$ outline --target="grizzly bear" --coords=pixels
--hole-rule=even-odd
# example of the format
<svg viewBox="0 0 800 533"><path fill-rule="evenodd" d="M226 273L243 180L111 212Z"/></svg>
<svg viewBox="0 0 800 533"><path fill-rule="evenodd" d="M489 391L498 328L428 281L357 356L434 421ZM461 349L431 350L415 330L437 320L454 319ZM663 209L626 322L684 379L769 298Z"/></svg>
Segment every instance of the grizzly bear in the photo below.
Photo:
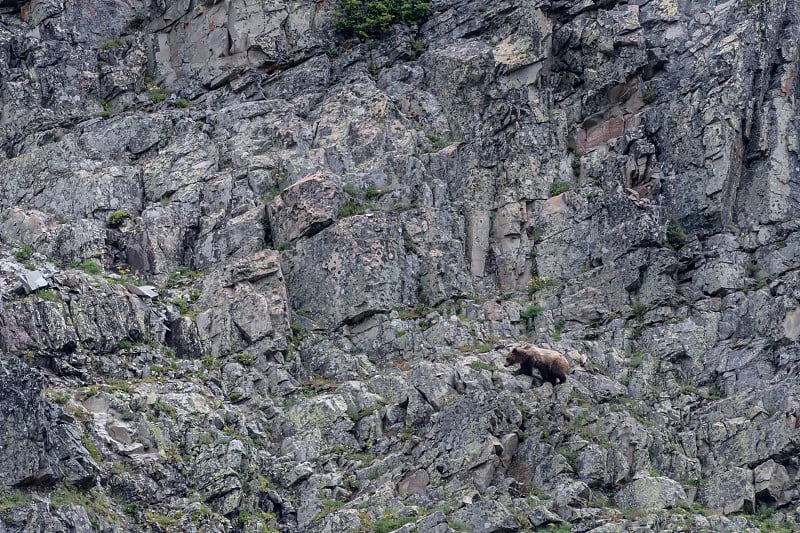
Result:
<svg viewBox="0 0 800 533"><path fill-rule="evenodd" d="M566 377L569 370L569 364L566 358L560 353L556 351L541 348L528 344L518 347L513 348L507 356L505 365L510 366L516 364L522 365L517 373L533 376L533 368L538 369L544 381L548 381L554 385L566 382Z"/></svg>

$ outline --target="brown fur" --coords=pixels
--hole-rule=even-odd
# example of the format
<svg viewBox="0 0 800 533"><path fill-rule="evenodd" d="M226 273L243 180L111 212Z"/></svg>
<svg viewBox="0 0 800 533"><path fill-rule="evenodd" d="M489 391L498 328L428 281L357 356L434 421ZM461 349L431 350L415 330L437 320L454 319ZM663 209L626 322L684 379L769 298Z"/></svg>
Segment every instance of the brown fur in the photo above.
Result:
<svg viewBox="0 0 800 533"><path fill-rule="evenodd" d="M569 364L566 358L560 353L556 351L537 347L529 344L513 348L506 358L506 366L517 364L521 364L519 372L528 375L533 376L533 369L536 368L541 375L543 380L553 384L564 383L569 370Z"/></svg>

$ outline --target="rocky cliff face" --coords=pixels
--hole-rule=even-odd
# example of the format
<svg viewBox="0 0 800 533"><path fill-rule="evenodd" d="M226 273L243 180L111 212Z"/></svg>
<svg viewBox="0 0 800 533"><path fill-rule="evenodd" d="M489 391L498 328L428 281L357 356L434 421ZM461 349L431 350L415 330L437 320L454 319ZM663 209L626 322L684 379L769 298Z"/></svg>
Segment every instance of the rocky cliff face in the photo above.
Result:
<svg viewBox="0 0 800 533"><path fill-rule="evenodd" d="M417 27L397 26L380 39L346 39L334 29L336 2L31 0L0 2L0 532L57 531L518 531L547 527L562 531L790 531L800 528L800 377L799 84L800 4L791 0L628 0L435 0L427 21ZM556 387L503 366L508 347L524 341L565 353L574 372Z"/></svg>

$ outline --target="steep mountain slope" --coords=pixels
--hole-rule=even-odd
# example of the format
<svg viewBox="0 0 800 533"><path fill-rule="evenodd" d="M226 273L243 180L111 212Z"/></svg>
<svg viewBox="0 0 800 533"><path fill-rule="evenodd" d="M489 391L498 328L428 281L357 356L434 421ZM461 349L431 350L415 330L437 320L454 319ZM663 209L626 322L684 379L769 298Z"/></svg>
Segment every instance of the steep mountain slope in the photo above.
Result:
<svg viewBox="0 0 800 533"><path fill-rule="evenodd" d="M581 531L791 531L799 528L800 364L798 85L799 4L790 0L435 1L424 24L395 27L380 39L348 39L335 30L336 2L261 2L0 0L0 517L0 531L522 531L536 528ZM515 373L503 363L510 347L527 341L565 353L574 371L562 386Z"/></svg>

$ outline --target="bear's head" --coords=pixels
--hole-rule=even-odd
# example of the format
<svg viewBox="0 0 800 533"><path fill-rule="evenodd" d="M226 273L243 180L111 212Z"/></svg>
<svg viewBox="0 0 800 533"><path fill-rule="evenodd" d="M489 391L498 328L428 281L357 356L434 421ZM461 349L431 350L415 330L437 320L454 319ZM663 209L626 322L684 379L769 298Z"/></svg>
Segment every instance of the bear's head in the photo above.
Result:
<svg viewBox="0 0 800 533"><path fill-rule="evenodd" d="M521 363L526 357L525 351L518 347L514 347L511 351L506 358L505 366L510 366Z"/></svg>

